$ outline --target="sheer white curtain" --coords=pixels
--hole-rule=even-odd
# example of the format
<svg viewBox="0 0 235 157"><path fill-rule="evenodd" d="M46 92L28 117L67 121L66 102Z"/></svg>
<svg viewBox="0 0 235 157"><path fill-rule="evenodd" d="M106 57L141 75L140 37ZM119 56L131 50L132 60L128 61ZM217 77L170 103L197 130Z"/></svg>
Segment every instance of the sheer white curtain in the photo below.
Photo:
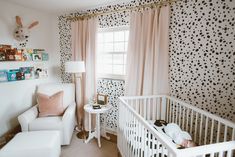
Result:
<svg viewBox="0 0 235 157"><path fill-rule="evenodd" d="M83 125L83 122L85 122L85 128L87 131L88 125L88 120L87 115L84 114L84 108L83 110L84 105L88 103L89 100L93 98L93 97L96 92L96 48L97 24L97 19L98 18L94 17L93 18L85 19L76 21L71 23L72 47L73 60L75 60L84 61L85 63L86 72L82 74L82 85L81 98L80 100L76 100L77 102L77 111L78 125Z"/></svg>
<svg viewBox="0 0 235 157"><path fill-rule="evenodd" d="M126 95L141 95L164 94L168 94L169 92L168 70L169 66L169 40L168 36L169 20L169 6L163 6L163 7L155 9L148 10L140 12L132 12L130 19L130 31L128 48L127 57L127 68L126 87L125 91Z"/></svg>

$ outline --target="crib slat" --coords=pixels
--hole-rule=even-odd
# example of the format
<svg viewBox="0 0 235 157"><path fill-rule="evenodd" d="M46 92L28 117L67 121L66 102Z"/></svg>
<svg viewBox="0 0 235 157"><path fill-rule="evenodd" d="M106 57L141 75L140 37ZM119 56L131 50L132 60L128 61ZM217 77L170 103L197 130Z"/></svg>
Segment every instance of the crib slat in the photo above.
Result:
<svg viewBox="0 0 235 157"><path fill-rule="evenodd" d="M178 125L182 128L181 125L181 117L182 119L181 112L182 108L180 104L179 105L179 121Z"/></svg>
<svg viewBox="0 0 235 157"><path fill-rule="evenodd" d="M146 117L147 115L146 116L147 112L146 114L147 110L146 111L147 106L146 99L144 99L144 106L143 104L144 110L144 116L143 116L146 121Z"/></svg>
<svg viewBox="0 0 235 157"><path fill-rule="evenodd" d="M151 156L151 134L152 133L148 132L149 136L148 137L149 146L148 147L148 156Z"/></svg>
<svg viewBox="0 0 235 157"><path fill-rule="evenodd" d="M152 118L150 119L155 120L156 118L156 111L157 113L156 108L156 103L155 99L156 101L155 97L152 101Z"/></svg>
<svg viewBox="0 0 235 157"><path fill-rule="evenodd" d="M172 114L172 123L175 123L175 102L173 101Z"/></svg>
<svg viewBox="0 0 235 157"><path fill-rule="evenodd" d="M157 119L160 119L160 99L158 97L157 102Z"/></svg>
<svg viewBox="0 0 235 157"><path fill-rule="evenodd" d="M182 124L182 129L185 130L185 108L186 107L182 106L183 113L182 117L183 115Z"/></svg>
<svg viewBox="0 0 235 157"><path fill-rule="evenodd" d="M219 152L219 157L223 157L223 152Z"/></svg>
<svg viewBox="0 0 235 157"><path fill-rule="evenodd" d="M219 141L220 133L220 124L221 126L220 122L218 122L217 131L217 136L216 143L220 142Z"/></svg>
<svg viewBox="0 0 235 157"><path fill-rule="evenodd" d="M132 117L134 125L133 127L136 128L132 131L131 136L132 141L133 139L133 154L132 152L133 156L136 154L137 154L137 148L136 150L137 144L137 136L136 135L138 131L138 127L137 126L135 117L134 117L132 113ZM135 129L135 134L134 132Z"/></svg>
<svg viewBox="0 0 235 157"><path fill-rule="evenodd" d="M232 128L232 139L230 140L234 140L235 138L234 139L235 135L235 128Z"/></svg>
<svg viewBox="0 0 235 157"><path fill-rule="evenodd" d="M227 129L228 129L227 125L225 125L224 138L224 142L227 141Z"/></svg>
<svg viewBox="0 0 235 157"><path fill-rule="evenodd" d="M178 103L176 103L176 116L175 123L178 124L178 113L179 111L178 110L179 106L178 108Z"/></svg>
<svg viewBox="0 0 235 157"><path fill-rule="evenodd" d="M150 153L151 155L149 156L154 156L154 139L155 141L154 136L151 132L151 147L152 145Z"/></svg>
<svg viewBox="0 0 235 157"><path fill-rule="evenodd" d="M143 125L142 124L141 134L142 132L141 139L142 137L142 141L141 144L142 142L141 151L141 157L145 156L144 155L144 150L146 143L144 142L146 142L145 138L146 140L145 136L146 137L145 133L145 129Z"/></svg>
<svg viewBox="0 0 235 157"><path fill-rule="evenodd" d="M188 126L189 124L189 109L187 107L187 113L186 126L186 131L189 132Z"/></svg>
<svg viewBox="0 0 235 157"><path fill-rule="evenodd" d="M227 152L227 157L232 157L232 151L230 150L228 151Z"/></svg>
<svg viewBox="0 0 235 157"><path fill-rule="evenodd" d="M140 113L139 110L139 102L138 104L136 100L135 102L135 109L138 114Z"/></svg>
<svg viewBox="0 0 235 157"><path fill-rule="evenodd" d="M213 141L213 137L214 125L214 119L212 119L211 132L210 141L210 145Z"/></svg>
<svg viewBox="0 0 235 157"><path fill-rule="evenodd" d="M199 145L201 145L202 131L203 130L202 126L203 118L204 117L203 114L201 114L200 119L200 125L199 132L200 130L199 135Z"/></svg>
<svg viewBox="0 0 235 157"><path fill-rule="evenodd" d="M169 101L169 115L168 113L169 117L168 115L168 121L169 123L172 122L172 105L170 99Z"/></svg>
<svg viewBox="0 0 235 157"><path fill-rule="evenodd" d="M124 127L128 129L125 129L125 134L124 138L127 138L127 134L128 130L129 130L127 121L125 121L125 125L127 125ZM125 151L127 154L128 157L128 139L125 144ZM126 111L127 119L128 117L127 109L124 111Z"/></svg>
<svg viewBox="0 0 235 157"><path fill-rule="evenodd" d="M198 120L198 112L196 112L196 116L195 125L195 130L194 139L196 142L197 137L196 139L197 135L197 131L198 132L197 128Z"/></svg>
<svg viewBox="0 0 235 157"><path fill-rule="evenodd" d="M170 123L170 114L171 116L170 111L170 99L167 98L167 108L166 121Z"/></svg>
<svg viewBox="0 0 235 157"><path fill-rule="evenodd" d="M150 99L148 97L147 102L147 120L150 120L150 107L151 109L150 104Z"/></svg>
<svg viewBox="0 0 235 157"><path fill-rule="evenodd" d="M162 103L161 107L162 105L161 112L161 118L162 120L166 120L167 108L166 99L164 96L162 99Z"/></svg>
<svg viewBox="0 0 235 157"><path fill-rule="evenodd" d="M195 111L191 110L191 117L190 130L190 134L192 134L192 130L193 126L192 128L193 124L193 116L194 112Z"/></svg>
<svg viewBox="0 0 235 157"><path fill-rule="evenodd" d="M129 120L130 122L130 114L128 111L127 118L128 118L127 125L128 130L127 131L127 137L125 138L129 139L129 143L128 143L127 143L127 149L128 157L130 157L130 151L131 141L132 142L129 137L129 133L131 128L130 125ZM130 144L130 145L128 145L129 144ZM128 148L129 148L129 149L128 150Z"/></svg>
<svg viewBox="0 0 235 157"><path fill-rule="evenodd" d="M205 129L205 133L204 140L204 144L205 146L207 142L207 138L208 124L208 117L206 115L206 120Z"/></svg>
<svg viewBox="0 0 235 157"><path fill-rule="evenodd" d="M159 145L160 145L158 140L157 139L156 146L157 146L156 149L156 157L159 157Z"/></svg>

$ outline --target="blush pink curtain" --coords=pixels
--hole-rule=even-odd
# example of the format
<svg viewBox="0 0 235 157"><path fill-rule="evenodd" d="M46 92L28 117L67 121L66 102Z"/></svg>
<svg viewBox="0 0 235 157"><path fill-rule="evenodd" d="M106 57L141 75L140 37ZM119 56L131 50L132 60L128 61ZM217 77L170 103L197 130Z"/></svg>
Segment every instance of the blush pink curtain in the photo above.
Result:
<svg viewBox="0 0 235 157"><path fill-rule="evenodd" d="M84 105L88 103L89 100L93 98L96 93L96 47L97 25L97 19L98 18L94 17L93 18L85 19L76 21L71 23L72 46L72 48L73 60L84 61L85 63L85 68L86 72L82 74L81 93L81 97L77 102L77 110L78 126L84 126L87 131L88 125L88 115L84 113L84 108L83 110Z"/></svg>
<svg viewBox="0 0 235 157"><path fill-rule="evenodd" d="M169 56L169 39L168 35L169 21L169 6L165 6L156 9L152 9L140 12L132 12L130 19L130 29L129 42L127 56L127 68L126 87L125 91L126 95L141 95L164 94L169 94L169 82L168 78Z"/></svg>

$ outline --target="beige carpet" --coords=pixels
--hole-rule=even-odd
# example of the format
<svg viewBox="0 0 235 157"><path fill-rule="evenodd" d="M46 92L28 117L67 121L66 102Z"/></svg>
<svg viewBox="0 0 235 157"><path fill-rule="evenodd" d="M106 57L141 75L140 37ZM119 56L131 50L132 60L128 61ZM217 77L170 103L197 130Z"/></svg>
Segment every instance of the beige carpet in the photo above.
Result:
<svg viewBox="0 0 235 157"><path fill-rule="evenodd" d="M61 157L117 157L117 146L116 144L101 138L101 148L99 148L97 144L97 140L95 139L92 140L87 144L84 143L83 140L77 138L75 133L74 132L71 143L69 146L63 146L62 148Z"/></svg>

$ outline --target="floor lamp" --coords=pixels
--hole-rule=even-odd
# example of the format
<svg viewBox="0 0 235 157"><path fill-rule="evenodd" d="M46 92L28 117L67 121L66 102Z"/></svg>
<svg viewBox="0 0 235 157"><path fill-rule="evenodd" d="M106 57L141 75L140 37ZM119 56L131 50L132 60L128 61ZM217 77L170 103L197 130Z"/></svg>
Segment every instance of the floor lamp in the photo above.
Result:
<svg viewBox="0 0 235 157"><path fill-rule="evenodd" d="M75 97L77 105L80 105L83 101L81 100L83 99L81 95L82 83L82 76L81 74L85 72L85 66L84 61L69 61L65 63L65 72L73 74L74 80L76 87L75 93ZM76 128L77 131L79 131L77 135L78 138L84 139L86 136L84 127L84 123L80 118L79 120L79 115L78 106L77 107L77 118L78 126ZM79 130L80 129L82 130Z"/></svg>

